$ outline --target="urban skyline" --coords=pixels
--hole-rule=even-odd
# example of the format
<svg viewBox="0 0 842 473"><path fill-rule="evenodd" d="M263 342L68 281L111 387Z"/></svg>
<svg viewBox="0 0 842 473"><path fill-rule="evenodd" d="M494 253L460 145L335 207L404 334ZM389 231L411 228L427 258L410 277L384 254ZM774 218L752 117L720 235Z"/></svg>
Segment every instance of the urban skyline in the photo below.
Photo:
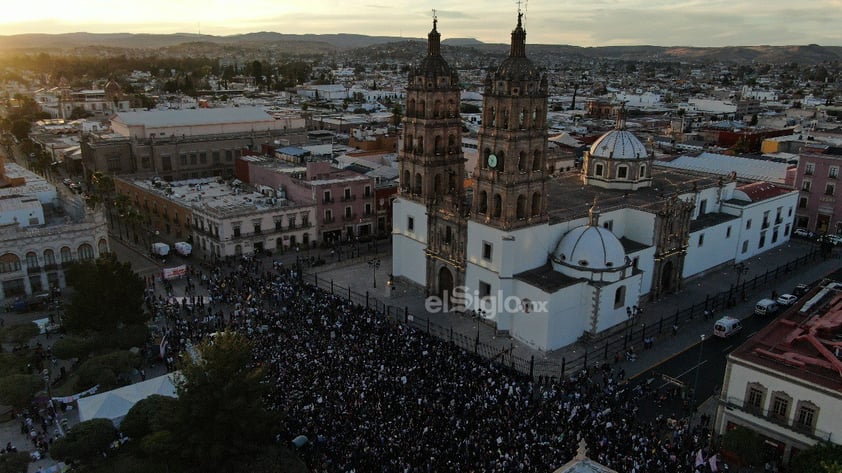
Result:
<svg viewBox="0 0 842 473"><path fill-rule="evenodd" d="M193 0L166 2L157 0L114 8L103 0L87 0L73 3L47 0L36 4L18 4L0 17L0 34L92 32L97 33L200 33L221 36L262 31L296 34L325 34L342 33L419 38L427 31L435 8L440 21L443 38L471 38L490 43L508 42L504 33L512 28L519 2L512 0L482 0L470 3L470 8L454 0L412 2L407 0L379 3L356 0L344 3L339 10L335 3L324 0L293 4L256 0L243 0L233 10L226 1L200 2ZM556 2L521 2L530 44L567 44L579 46L653 45L660 46L727 46L820 44L826 46L842 45L842 31L833 27L842 21L842 1L822 0L811 3L810 9L793 7L791 2L772 0L760 6L748 0L723 1L672 0L597 0L585 3L564 0Z"/></svg>

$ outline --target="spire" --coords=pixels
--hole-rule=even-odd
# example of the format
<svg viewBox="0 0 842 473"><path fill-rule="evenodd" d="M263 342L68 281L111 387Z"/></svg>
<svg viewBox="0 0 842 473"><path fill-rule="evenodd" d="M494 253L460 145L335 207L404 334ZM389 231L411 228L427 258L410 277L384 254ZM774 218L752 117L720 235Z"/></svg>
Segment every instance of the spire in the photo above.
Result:
<svg viewBox="0 0 842 473"><path fill-rule="evenodd" d="M438 56L441 54L440 47L440 39L441 35L437 30L437 18L436 11L437 10L433 9L433 28L428 35L428 56Z"/></svg>
<svg viewBox="0 0 842 473"><path fill-rule="evenodd" d="M526 57L525 44L526 33L522 26L522 19L523 15L519 7L518 12L518 22L516 27L511 34L511 38L510 57Z"/></svg>

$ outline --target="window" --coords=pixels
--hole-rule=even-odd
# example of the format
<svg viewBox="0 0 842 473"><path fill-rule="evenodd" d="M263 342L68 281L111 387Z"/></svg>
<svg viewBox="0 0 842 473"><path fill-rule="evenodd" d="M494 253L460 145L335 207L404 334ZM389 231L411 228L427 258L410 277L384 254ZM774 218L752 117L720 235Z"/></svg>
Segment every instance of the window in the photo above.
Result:
<svg viewBox="0 0 842 473"><path fill-rule="evenodd" d="M282 224L283 220L282 216L277 216L274 220L274 227L276 231L278 231L282 230Z"/></svg>
<svg viewBox="0 0 842 473"><path fill-rule="evenodd" d="M758 383L748 383L744 407L748 410L761 413L763 409L764 405L766 390L763 386Z"/></svg>
<svg viewBox="0 0 842 473"><path fill-rule="evenodd" d="M808 401L800 401L798 404L793 426L797 429L811 431L815 428L815 424L818 416L818 406Z"/></svg>
<svg viewBox="0 0 842 473"><path fill-rule="evenodd" d="M479 295L481 298L490 297L491 293L491 288L490 284L483 281L479 281L478 287L479 291Z"/></svg>
<svg viewBox="0 0 842 473"><path fill-rule="evenodd" d="M752 220L750 219L749 218L746 222L746 230L751 229Z"/></svg>
<svg viewBox="0 0 842 473"><path fill-rule="evenodd" d="M410 231L414 231L414 218L410 216L408 216L407 219L407 230Z"/></svg>
<svg viewBox="0 0 842 473"><path fill-rule="evenodd" d="M617 168L617 178L620 179L627 179L628 177L628 167L624 166L621 166Z"/></svg>
<svg viewBox="0 0 842 473"><path fill-rule="evenodd" d="M369 197L371 197L371 186L366 185L364 189L364 196L368 198Z"/></svg>
<svg viewBox="0 0 842 473"><path fill-rule="evenodd" d="M49 249L48 249L44 251L44 262L47 267L51 266L56 264L55 256L53 250Z"/></svg>
<svg viewBox="0 0 842 473"><path fill-rule="evenodd" d="M187 154L183 153L182 152L179 156L179 164L183 166L186 166L188 161L187 160Z"/></svg>
<svg viewBox="0 0 842 473"><path fill-rule="evenodd" d="M625 304L625 292L626 286L620 286L615 293L614 304L614 308L617 309L623 307Z"/></svg>
<svg viewBox="0 0 842 473"><path fill-rule="evenodd" d="M258 234L262 233L261 225L261 221L259 220L255 220L252 222L253 226L253 232L254 234Z"/></svg>
<svg viewBox="0 0 842 473"><path fill-rule="evenodd" d="M704 235L703 233L699 235L698 242L698 247L702 247L704 243Z"/></svg>
<svg viewBox="0 0 842 473"><path fill-rule="evenodd" d="M332 201L331 191L327 190L323 192L323 203L331 203Z"/></svg>
<svg viewBox="0 0 842 473"><path fill-rule="evenodd" d="M302 220L302 226L306 227L309 226L309 213L303 213L301 214ZM295 221L295 216L293 215L291 216L290 217L290 221L293 222Z"/></svg>
<svg viewBox="0 0 842 473"><path fill-rule="evenodd" d="M804 180L802 183L802 191L809 192L810 192L811 188L811 181L809 180Z"/></svg>
<svg viewBox="0 0 842 473"><path fill-rule="evenodd" d="M344 209L344 215L346 219L348 219L352 217L352 209L350 206L346 206Z"/></svg>
<svg viewBox="0 0 842 473"><path fill-rule="evenodd" d="M207 153L205 152L200 152L199 155L199 160L200 164L207 164Z"/></svg>
<svg viewBox="0 0 842 473"><path fill-rule="evenodd" d="M613 231L613 220L605 220L603 223L603 227L609 230L609 231Z"/></svg>
<svg viewBox="0 0 842 473"><path fill-rule="evenodd" d="M226 150L225 153L225 161L227 162L231 162L233 159L233 151L231 150Z"/></svg>
<svg viewBox="0 0 842 473"><path fill-rule="evenodd" d="M799 200L798 208L806 208L807 206L808 201L807 197L801 197Z"/></svg>
<svg viewBox="0 0 842 473"><path fill-rule="evenodd" d="M347 201L347 200L351 200L351 189L349 188L345 188L344 191L343 199Z"/></svg>
<svg viewBox="0 0 842 473"><path fill-rule="evenodd" d="M293 229L296 228L297 223L296 222L296 215L292 214L290 214L289 216L288 214L288 219L289 229Z"/></svg>
<svg viewBox="0 0 842 473"><path fill-rule="evenodd" d="M786 421L788 417L788 411L791 401L791 397L781 392L776 392L772 394L771 407L769 413L771 417L784 421Z"/></svg>
<svg viewBox="0 0 842 473"><path fill-rule="evenodd" d="M62 247L60 251L61 260L62 264L69 263L73 261L72 255L71 251L69 247Z"/></svg>
<svg viewBox="0 0 842 473"><path fill-rule="evenodd" d="M79 259L83 261L88 261L94 259L94 254L93 247L88 244L83 244L79 246L78 251Z"/></svg>
<svg viewBox="0 0 842 473"><path fill-rule="evenodd" d="M371 215L372 211L372 209L371 204L367 203L365 205L365 215Z"/></svg>
<svg viewBox="0 0 842 473"><path fill-rule="evenodd" d="M764 231L765 232L761 232L758 248L762 248L765 246L766 236L766 232Z"/></svg>
<svg viewBox="0 0 842 473"><path fill-rule="evenodd" d="M726 229L726 239L731 237L731 226L728 226Z"/></svg>
<svg viewBox="0 0 842 473"><path fill-rule="evenodd" d="M212 154L212 160L213 164L219 164L220 162L220 152L218 151L213 151Z"/></svg>
<svg viewBox="0 0 842 473"><path fill-rule="evenodd" d="M21 263L19 258L15 255L11 253L6 253L0 257L0 273L20 271L21 267Z"/></svg>
<svg viewBox="0 0 842 473"><path fill-rule="evenodd" d="M602 176L603 174L603 165L601 164L596 164L594 170L594 175L597 176Z"/></svg>
<svg viewBox="0 0 842 473"><path fill-rule="evenodd" d="M704 199L700 201L699 210L699 216L706 214L706 209L707 201L708 200Z"/></svg>
<svg viewBox="0 0 842 473"><path fill-rule="evenodd" d="M193 152L191 152L189 156L189 160L191 165L196 165L197 163L197 153Z"/></svg>
<svg viewBox="0 0 842 473"><path fill-rule="evenodd" d="M748 250L748 240L745 240L742 245L741 252L741 253L745 254Z"/></svg>
<svg viewBox="0 0 842 473"><path fill-rule="evenodd" d="M32 268L35 269L39 268L39 263L37 254L33 252L28 252L26 255L26 263L28 268Z"/></svg>
<svg viewBox="0 0 842 473"><path fill-rule="evenodd" d="M326 209L325 212L325 223L329 223L333 222L334 218L333 219L333 214L331 209Z"/></svg>
<svg viewBox="0 0 842 473"><path fill-rule="evenodd" d="M484 241L482 243L482 258L487 261L491 261L492 259L492 244L488 242Z"/></svg>
<svg viewBox="0 0 842 473"><path fill-rule="evenodd" d="M825 195L832 196L835 194L835 184L831 183L826 183Z"/></svg>
<svg viewBox="0 0 842 473"><path fill-rule="evenodd" d="M806 163L805 168L805 175L813 175L815 171L815 164L813 163Z"/></svg>
<svg viewBox="0 0 842 473"><path fill-rule="evenodd" d="M236 237L240 237L241 235L241 230L240 223L233 223L232 226L233 232L233 236Z"/></svg>
<svg viewBox="0 0 842 473"><path fill-rule="evenodd" d="M838 173L839 169L838 166L831 166L829 169L828 177L834 179L838 178Z"/></svg>

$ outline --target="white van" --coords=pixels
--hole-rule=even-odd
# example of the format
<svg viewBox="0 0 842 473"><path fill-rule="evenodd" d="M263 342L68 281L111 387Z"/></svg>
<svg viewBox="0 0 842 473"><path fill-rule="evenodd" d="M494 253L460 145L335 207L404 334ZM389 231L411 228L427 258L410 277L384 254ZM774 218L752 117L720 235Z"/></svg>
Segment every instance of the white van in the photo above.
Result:
<svg viewBox="0 0 842 473"><path fill-rule="evenodd" d="M729 337L739 332L742 328L741 321L733 317L727 316L716 321L714 325L713 334L718 337L725 338Z"/></svg>
<svg viewBox="0 0 842 473"><path fill-rule="evenodd" d="M775 300L769 299L762 299L758 301L755 307L754 313L758 315L771 315L777 312L779 308L778 304Z"/></svg>

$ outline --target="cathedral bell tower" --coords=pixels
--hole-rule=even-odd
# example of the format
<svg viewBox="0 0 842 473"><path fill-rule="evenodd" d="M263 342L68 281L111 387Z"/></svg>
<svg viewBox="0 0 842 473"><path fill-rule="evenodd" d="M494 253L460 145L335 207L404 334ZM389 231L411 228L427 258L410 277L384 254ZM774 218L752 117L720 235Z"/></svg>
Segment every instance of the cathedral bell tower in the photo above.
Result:
<svg viewBox="0 0 842 473"><path fill-rule="evenodd" d="M410 71L406 91L406 109L403 121L403 130L399 154L400 170L400 196L430 205L461 204L461 197L464 193L464 158L461 146L461 134L462 126L459 110L461 94L457 75L441 55L440 46L440 34L437 30L437 19L433 19L433 30L428 35L428 53L421 63Z"/></svg>
<svg viewBox="0 0 842 473"><path fill-rule="evenodd" d="M472 219L506 230L542 223L547 220L546 185L547 117L547 79L545 73L526 57L525 43L526 33L522 25L522 14L519 10L517 26L511 34L510 54L495 71L488 74L484 85L482 121L478 134L479 158L474 174L476 181L472 207Z"/></svg>
<svg viewBox="0 0 842 473"><path fill-rule="evenodd" d="M465 161L462 149L462 124L459 109L461 94L457 75L441 55L440 34L437 30L437 20L434 15L432 31L428 35L428 53L421 63L410 71L406 93L406 108L399 154L401 197L420 203L426 207L427 220L426 273L425 281L428 294L449 295L455 286L464 284L468 208L464 191Z"/></svg>

